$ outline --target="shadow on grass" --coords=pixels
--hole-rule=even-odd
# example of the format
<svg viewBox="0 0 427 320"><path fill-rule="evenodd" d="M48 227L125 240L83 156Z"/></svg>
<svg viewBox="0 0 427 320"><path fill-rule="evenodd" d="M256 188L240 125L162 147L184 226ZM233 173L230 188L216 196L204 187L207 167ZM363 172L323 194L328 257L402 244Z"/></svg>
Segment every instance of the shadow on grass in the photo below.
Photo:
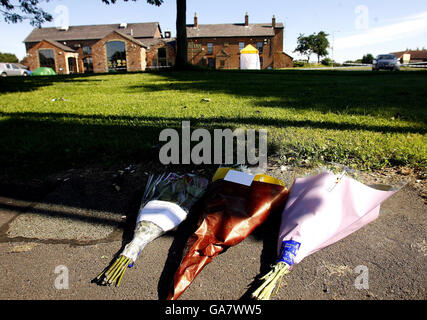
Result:
<svg viewBox="0 0 427 320"><path fill-rule="evenodd" d="M102 82L102 79L93 79L94 77L105 76L120 76L134 74L141 74L148 73L153 74L160 73L164 73L164 71L154 70L153 71L139 72L126 72L104 73L93 73L77 74L61 75L41 76L19 77L0 77L0 93L28 92L35 91L41 88L53 85L57 83L79 83Z"/></svg>
<svg viewBox="0 0 427 320"><path fill-rule="evenodd" d="M106 133L114 127L119 127L123 130L133 129L152 132L151 137L158 140L158 133L167 126L171 126L176 129L181 129L181 121L190 121L192 126L197 126L209 129L218 128L236 128L242 126L251 125L282 128L291 127L306 127L320 129L342 130L359 131L357 130L387 133L410 133L427 134L427 127L401 126L373 125L365 124L327 121L321 120L317 121L313 120L295 120L277 119L272 117L266 118L256 115L252 117L211 117L207 118L187 117L175 117L161 116L157 117L149 116L83 115L68 113L49 113L27 112L0 112L0 116L9 117L9 121L48 121L54 124L75 125L78 131L79 131L92 124L86 124L82 121L90 120L94 120L93 126L98 122L102 123L107 122L111 124L106 126ZM155 124L160 120L162 121L161 125ZM154 135L153 129L157 131L157 135ZM147 126L146 122L153 124ZM133 123L129 127L129 121ZM150 143L155 143L153 139ZM132 139L131 135L128 139Z"/></svg>
<svg viewBox="0 0 427 320"><path fill-rule="evenodd" d="M45 76L19 77L12 77L0 78L0 93L28 92L36 90L43 87L50 86L56 83L64 82L77 83L98 82L103 80L95 79L90 79L97 75L93 74L75 74L73 75L67 75Z"/></svg>

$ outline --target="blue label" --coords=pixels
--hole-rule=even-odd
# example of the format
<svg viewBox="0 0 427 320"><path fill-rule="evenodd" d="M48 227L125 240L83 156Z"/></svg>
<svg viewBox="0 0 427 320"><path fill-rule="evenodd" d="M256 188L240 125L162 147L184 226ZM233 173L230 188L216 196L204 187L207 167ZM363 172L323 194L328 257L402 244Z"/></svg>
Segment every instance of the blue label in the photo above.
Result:
<svg viewBox="0 0 427 320"><path fill-rule="evenodd" d="M299 249L301 245L301 243L291 240L287 240L282 242L281 251L281 258L277 259L276 263L280 262L284 262L291 266L294 264L294 260Z"/></svg>

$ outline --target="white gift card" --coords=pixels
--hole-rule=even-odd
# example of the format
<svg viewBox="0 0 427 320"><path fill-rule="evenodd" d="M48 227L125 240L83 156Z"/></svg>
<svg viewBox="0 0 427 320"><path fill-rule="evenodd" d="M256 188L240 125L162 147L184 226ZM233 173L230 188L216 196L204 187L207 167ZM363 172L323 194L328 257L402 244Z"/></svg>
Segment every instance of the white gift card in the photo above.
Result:
<svg viewBox="0 0 427 320"><path fill-rule="evenodd" d="M226 181L232 182L248 186L250 186L252 182L254 179L255 175L250 174L241 172L239 171L229 170L224 179Z"/></svg>

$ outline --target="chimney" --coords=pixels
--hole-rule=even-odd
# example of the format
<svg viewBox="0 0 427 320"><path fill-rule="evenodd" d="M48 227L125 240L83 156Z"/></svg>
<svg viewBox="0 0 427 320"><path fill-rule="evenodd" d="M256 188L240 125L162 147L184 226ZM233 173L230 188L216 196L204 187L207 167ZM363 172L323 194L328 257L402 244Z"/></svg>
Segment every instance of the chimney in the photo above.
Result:
<svg viewBox="0 0 427 320"><path fill-rule="evenodd" d="M194 18L194 28L198 28L198 20L197 13L195 13Z"/></svg>
<svg viewBox="0 0 427 320"><path fill-rule="evenodd" d="M275 15L273 15L272 22L272 27L275 28L276 26L276 20Z"/></svg>
<svg viewBox="0 0 427 320"><path fill-rule="evenodd" d="M248 12L246 12L245 17L245 26L248 26L249 24L249 19Z"/></svg>

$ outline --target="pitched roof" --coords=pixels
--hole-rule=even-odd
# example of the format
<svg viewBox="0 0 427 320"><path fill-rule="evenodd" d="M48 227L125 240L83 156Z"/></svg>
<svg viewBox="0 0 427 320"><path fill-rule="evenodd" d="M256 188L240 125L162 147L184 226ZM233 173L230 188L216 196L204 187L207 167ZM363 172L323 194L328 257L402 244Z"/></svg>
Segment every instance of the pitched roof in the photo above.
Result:
<svg viewBox="0 0 427 320"><path fill-rule="evenodd" d="M159 27L159 22L150 22L148 23L131 23L127 24L126 28L120 28L120 24L87 25L77 26L71 26L66 30L60 30L54 27L44 28L35 28L27 37L23 42L38 42L44 39L50 39L59 41L76 40L89 40L94 39L96 40L104 38L105 36L113 31L118 31L124 34L131 35L131 31L134 38L147 38L154 37L156 31Z"/></svg>
<svg viewBox="0 0 427 320"><path fill-rule="evenodd" d="M111 32L114 32L127 39L145 48L147 48L147 46L145 45L140 41L127 34L121 32L116 30L115 30Z"/></svg>
<svg viewBox="0 0 427 320"><path fill-rule="evenodd" d="M63 51L70 52L76 52L75 50L61 43L54 40L48 39L44 39L41 41L45 41L57 47L58 48L62 49Z"/></svg>
<svg viewBox="0 0 427 320"><path fill-rule="evenodd" d="M273 28L271 23L266 23L262 24L249 24L247 27L243 24L199 24L197 28L194 27L194 25L187 25L187 38L219 37L245 37L268 36L274 36L275 34L274 28ZM283 23L276 23L276 28L283 28Z"/></svg>

